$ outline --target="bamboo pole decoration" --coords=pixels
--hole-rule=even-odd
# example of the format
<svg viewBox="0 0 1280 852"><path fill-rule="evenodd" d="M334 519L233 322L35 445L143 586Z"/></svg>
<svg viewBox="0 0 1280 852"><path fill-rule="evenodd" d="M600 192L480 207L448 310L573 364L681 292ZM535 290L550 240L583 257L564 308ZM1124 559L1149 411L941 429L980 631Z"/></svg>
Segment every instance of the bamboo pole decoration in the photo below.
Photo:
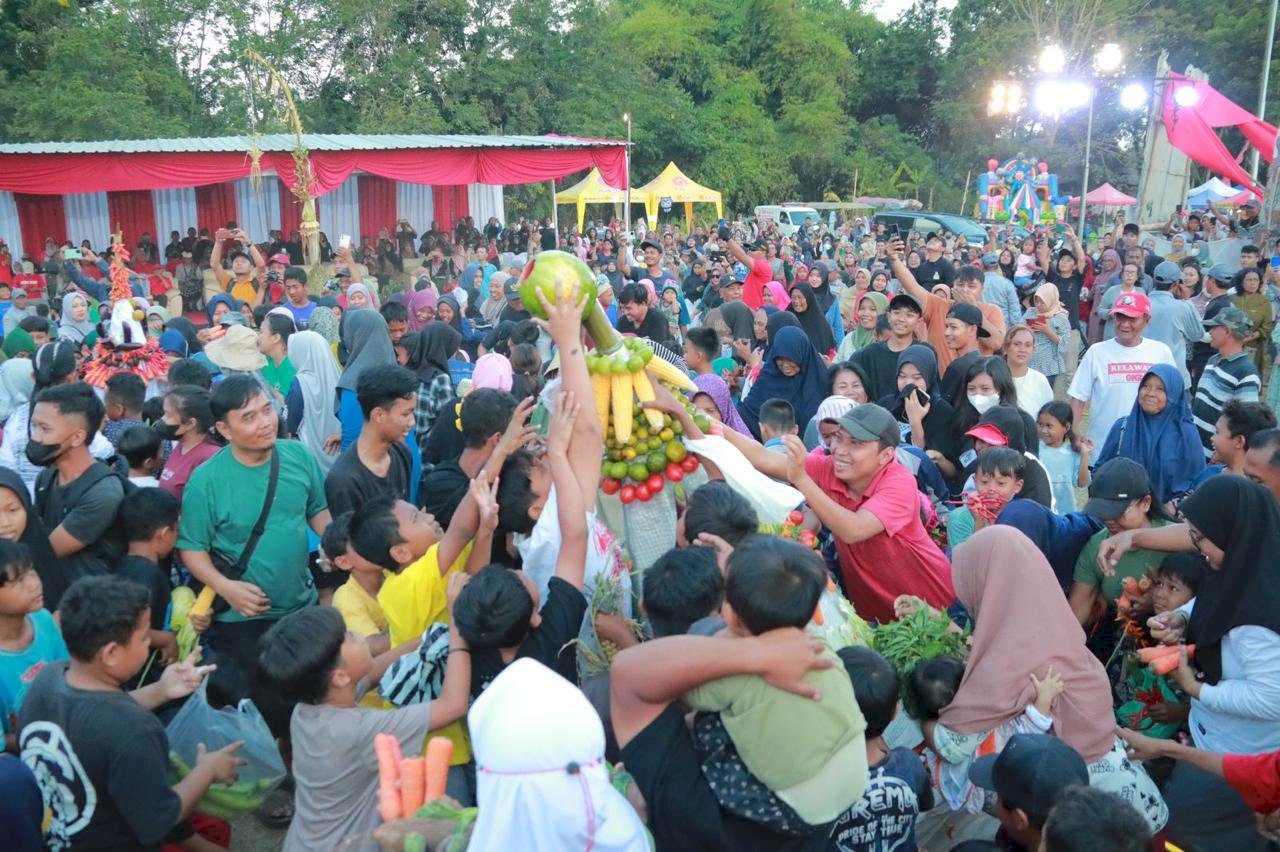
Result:
<svg viewBox="0 0 1280 852"><path fill-rule="evenodd" d="M303 137L303 129L291 89L280 73L258 52L250 48L245 50L245 57L264 70L268 77L268 98L278 92L283 98L286 118L295 137L295 144L291 153L294 163L295 182L291 190L302 206L299 231L304 241L304 256L313 290L321 284L323 274L320 264L319 225L316 210L315 178ZM258 158L262 155L254 140L253 146Z"/></svg>
<svg viewBox="0 0 1280 852"><path fill-rule="evenodd" d="M967 171L962 202L959 213L964 216L967 203L967 199L972 177L972 168Z"/></svg>

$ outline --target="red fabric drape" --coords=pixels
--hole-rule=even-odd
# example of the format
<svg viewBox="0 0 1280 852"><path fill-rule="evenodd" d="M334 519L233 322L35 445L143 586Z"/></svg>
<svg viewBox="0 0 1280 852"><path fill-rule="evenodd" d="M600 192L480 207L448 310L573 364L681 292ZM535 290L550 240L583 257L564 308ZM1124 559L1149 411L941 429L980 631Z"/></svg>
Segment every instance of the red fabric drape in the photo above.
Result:
<svg viewBox="0 0 1280 852"><path fill-rule="evenodd" d="M626 188L625 144L606 140L598 140L602 147L561 149L477 148L362 151L313 151L310 155L318 193L330 192L357 169L372 175L419 184L464 186L473 183L504 185L541 182L598 167L604 180L611 186ZM239 152L201 153L75 154L0 154L0 190L41 194L212 186L249 175L248 158ZM274 151L261 156L262 169L275 171L288 186L296 182L291 154Z"/></svg>
<svg viewBox="0 0 1280 852"><path fill-rule="evenodd" d="M1254 182L1225 147L1213 128L1236 126L1269 164L1273 158L1278 128L1263 121L1228 99L1207 83L1171 73L1172 81L1164 87L1163 120L1171 144L1195 162L1216 174L1248 188L1261 197L1263 188ZM1186 107L1179 107L1174 95L1183 88L1193 88L1196 93L1195 103Z"/></svg>
<svg viewBox="0 0 1280 852"><path fill-rule="evenodd" d="M469 198L466 186L442 186L438 185L432 187L434 218L442 230L450 231L458 220L469 215Z"/></svg>
<svg viewBox="0 0 1280 852"><path fill-rule="evenodd" d="M110 223L113 232L118 229L122 231L127 246L135 245L142 234L147 233L153 237L153 241L162 247L167 243L167 235L157 235L156 230L155 208L150 190L107 192L107 200Z"/></svg>
<svg viewBox="0 0 1280 852"><path fill-rule="evenodd" d="M279 189L281 224L281 230L286 240L292 232L300 229L301 217L301 203L284 182L280 181Z"/></svg>
<svg viewBox="0 0 1280 852"><path fill-rule="evenodd" d="M18 193L14 195L16 209L19 220L24 250L36 263L42 263L44 259L44 246L46 238L53 237L59 244L67 239L65 210L62 195L35 195Z"/></svg>
<svg viewBox="0 0 1280 852"><path fill-rule="evenodd" d="M359 210L361 234L376 242L379 230L384 227L388 229L393 240L397 215L397 198L395 182L385 178L373 175L359 175L358 180Z"/></svg>
<svg viewBox="0 0 1280 852"><path fill-rule="evenodd" d="M195 187L197 214L197 226L202 229L209 229L211 234L219 228L225 227L227 223L237 218L237 208L233 185L229 182Z"/></svg>

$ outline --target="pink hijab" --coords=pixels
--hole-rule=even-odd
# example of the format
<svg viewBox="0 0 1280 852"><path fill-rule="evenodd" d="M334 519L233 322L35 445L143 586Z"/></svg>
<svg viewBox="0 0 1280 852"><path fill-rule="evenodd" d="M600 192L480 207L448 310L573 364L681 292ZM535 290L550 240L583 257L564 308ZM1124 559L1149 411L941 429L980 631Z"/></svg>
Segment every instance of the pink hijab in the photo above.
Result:
<svg viewBox="0 0 1280 852"><path fill-rule="evenodd" d="M408 331L418 331L427 323L418 320L416 313L418 309L429 307L435 309L437 302L437 295L433 290L428 289L413 292L408 298L406 304L408 311Z"/></svg>
<svg viewBox="0 0 1280 852"><path fill-rule="evenodd" d="M1030 673L1042 678L1051 665L1061 676L1067 690L1055 700L1052 712L1055 734L1091 763L1106 755L1115 741L1110 685L1104 668L1085 645L1085 634L1063 595L1055 575L1041 551L1021 531L1009 526L990 526L978 532L955 550L951 568L956 594L975 622L967 668L954 700L940 714L940 722L953 731L968 734L987 732L1022 714L1035 695Z"/></svg>
<svg viewBox="0 0 1280 852"><path fill-rule="evenodd" d="M773 306L781 310L785 310L790 304L790 297L787 292L785 287L778 281L769 281L764 284L764 288L769 292L773 300Z"/></svg>

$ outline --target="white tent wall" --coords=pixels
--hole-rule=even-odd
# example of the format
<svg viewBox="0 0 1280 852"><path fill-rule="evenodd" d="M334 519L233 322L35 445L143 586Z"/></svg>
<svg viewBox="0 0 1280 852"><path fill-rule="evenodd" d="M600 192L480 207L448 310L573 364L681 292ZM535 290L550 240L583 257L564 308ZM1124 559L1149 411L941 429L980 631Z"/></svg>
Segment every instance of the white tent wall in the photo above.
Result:
<svg viewBox="0 0 1280 852"><path fill-rule="evenodd" d="M107 196L105 192L69 194L63 196L68 239L78 246L82 240L88 239L95 250L100 251L109 246L112 227L108 210Z"/></svg>
<svg viewBox="0 0 1280 852"><path fill-rule="evenodd" d="M24 254L24 249L16 205L13 193L6 191L0 191L0 237L8 246L12 257L16 260L21 258ZM38 262L44 259L42 257L32 259Z"/></svg>
<svg viewBox="0 0 1280 852"><path fill-rule="evenodd" d="M162 246L168 244L168 235L173 231L178 231L181 237L185 237L188 228L196 227L197 219L196 197L194 187L153 190L152 195L157 232L155 241Z"/></svg>

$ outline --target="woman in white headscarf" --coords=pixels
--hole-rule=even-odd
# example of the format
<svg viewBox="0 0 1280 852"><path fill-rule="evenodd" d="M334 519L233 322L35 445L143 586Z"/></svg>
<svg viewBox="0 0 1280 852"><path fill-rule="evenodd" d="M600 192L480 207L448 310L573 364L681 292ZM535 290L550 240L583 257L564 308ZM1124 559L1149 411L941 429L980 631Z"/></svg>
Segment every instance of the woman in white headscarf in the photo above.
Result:
<svg viewBox="0 0 1280 852"><path fill-rule="evenodd" d="M325 449L326 440L340 432L340 423L334 410L334 403L339 374L331 347L321 335L313 331L306 330L290 335L288 342L288 357L297 372L286 398L287 417L286 430L311 451L325 472L332 466L335 456Z"/></svg>
<svg viewBox="0 0 1280 852"><path fill-rule="evenodd" d="M524 657L509 665L476 700L467 716L476 762L478 814L468 849L551 851L589 849L601 852L649 852L648 834L635 810L611 784L604 758L605 740L600 718L580 690L539 662Z"/></svg>
<svg viewBox="0 0 1280 852"><path fill-rule="evenodd" d="M90 321L88 297L78 292L64 294L59 322L58 333L58 339L68 340L78 345L84 342L87 335L95 330L94 323Z"/></svg>

